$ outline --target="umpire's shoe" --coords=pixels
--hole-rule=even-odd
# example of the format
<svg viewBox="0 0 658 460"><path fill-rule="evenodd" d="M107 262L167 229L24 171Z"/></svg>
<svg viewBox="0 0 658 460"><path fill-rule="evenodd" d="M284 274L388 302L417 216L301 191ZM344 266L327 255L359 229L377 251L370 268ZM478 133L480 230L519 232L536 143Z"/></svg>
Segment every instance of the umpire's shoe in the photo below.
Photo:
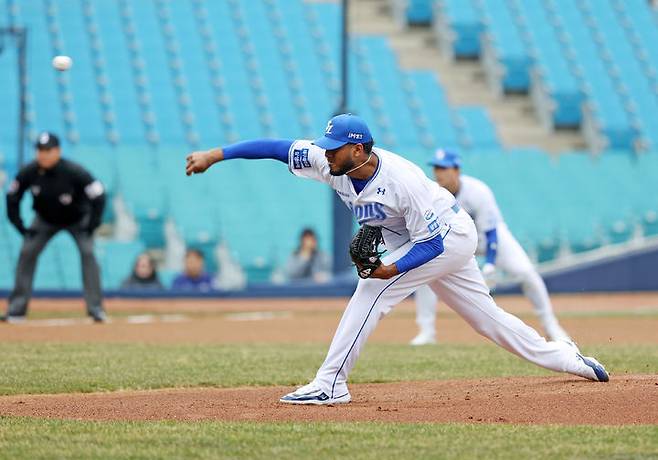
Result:
<svg viewBox="0 0 658 460"><path fill-rule="evenodd" d="M309 384L299 388L295 391L280 398L280 403L304 405L328 405L348 403L352 400L349 392L342 395L331 397L327 394L313 382L309 383Z"/></svg>
<svg viewBox="0 0 658 460"><path fill-rule="evenodd" d="M6 315L8 316L0 316L0 321L12 324L17 324L24 323L26 320L26 316L12 316Z"/></svg>
<svg viewBox="0 0 658 460"><path fill-rule="evenodd" d="M90 318L92 319L94 323L106 323L108 320L106 313L102 310L98 310L89 313Z"/></svg>

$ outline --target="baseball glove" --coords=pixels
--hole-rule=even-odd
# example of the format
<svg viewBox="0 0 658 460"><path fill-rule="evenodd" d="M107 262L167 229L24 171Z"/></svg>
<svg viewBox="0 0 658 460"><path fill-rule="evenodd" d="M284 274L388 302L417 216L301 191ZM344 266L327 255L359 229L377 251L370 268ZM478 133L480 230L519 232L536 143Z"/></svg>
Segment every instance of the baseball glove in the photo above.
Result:
<svg viewBox="0 0 658 460"><path fill-rule="evenodd" d="M380 256L384 253L379 251L379 245L383 242L383 238L381 228L368 225L363 225L359 230L350 243L350 255L352 260L356 266L359 277L364 279L369 278L374 271L381 263Z"/></svg>

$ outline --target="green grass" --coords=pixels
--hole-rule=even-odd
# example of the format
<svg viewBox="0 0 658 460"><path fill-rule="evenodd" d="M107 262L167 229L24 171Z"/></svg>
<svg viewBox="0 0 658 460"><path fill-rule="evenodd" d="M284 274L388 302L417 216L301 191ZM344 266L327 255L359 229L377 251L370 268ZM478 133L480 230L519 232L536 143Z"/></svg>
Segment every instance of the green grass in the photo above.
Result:
<svg viewBox="0 0 658 460"><path fill-rule="evenodd" d="M422 458L471 459L536 458L567 459L600 458L637 459L658 458L658 426L596 427L581 426L567 427L554 426L431 424L349 423L222 423L213 422L191 423L161 422L90 422L9 418L0 418L0 458L84 458L88 459L141 458L320 458L370 458L383 459Z"/></svg>
<svg viewBox="0 0 658 460"><path fill-rule="evenodd" d="M295 385L309 381L323 360L327 345L204 345L84 344L4 343L2 347L2 358L0 362L0 394L60 393L203 386L229 387L251 385ZM351 378L351 382L377 382L527 375L552 375L492 345L446 345L414 348L410 346L371 344L366 347ZM658 346L624 346L614 345L584 349L602 361L613 374L630 373L655 373L658 368Z"/></svg>

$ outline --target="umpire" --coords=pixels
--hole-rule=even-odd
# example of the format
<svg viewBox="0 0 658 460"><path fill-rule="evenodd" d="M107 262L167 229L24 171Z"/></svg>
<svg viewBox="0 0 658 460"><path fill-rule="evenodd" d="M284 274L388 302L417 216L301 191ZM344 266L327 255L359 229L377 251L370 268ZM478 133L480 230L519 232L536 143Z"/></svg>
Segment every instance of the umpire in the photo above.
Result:
<svg viewBox="0 0 658 460"><path fill-rule="evenodd" d="M36 143L36 160L23 167L11 184L7 193L7 206L8 218L24 238L16 271L15 285L10 297L6 321L19 322L25 318L32 290L33 278L38 257L50 239L61 230L66 230L73 236L81 255L84 296L88 315L96 322L103 322L107 319L102 304L99 269L93 251L93 232L100 224L105 201L103 185L96 180L82 166L62 158L59 139L52 133L45 132L40 134ZM36 216L30 227L25 227L20 215L20 202L27 189L31 192Z"/></svg>

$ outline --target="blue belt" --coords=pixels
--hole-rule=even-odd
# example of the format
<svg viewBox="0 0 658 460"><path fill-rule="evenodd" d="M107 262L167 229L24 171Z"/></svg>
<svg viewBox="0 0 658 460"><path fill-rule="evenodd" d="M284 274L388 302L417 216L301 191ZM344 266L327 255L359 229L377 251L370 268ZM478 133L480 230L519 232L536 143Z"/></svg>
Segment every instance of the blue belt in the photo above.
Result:
<svg viewBox="0 0 658 460"><path fill-rule="evenodd" d="M455 203L451 208L456 214L459 213L459 212L461 209L460 205L456 202Z"/></svg>

